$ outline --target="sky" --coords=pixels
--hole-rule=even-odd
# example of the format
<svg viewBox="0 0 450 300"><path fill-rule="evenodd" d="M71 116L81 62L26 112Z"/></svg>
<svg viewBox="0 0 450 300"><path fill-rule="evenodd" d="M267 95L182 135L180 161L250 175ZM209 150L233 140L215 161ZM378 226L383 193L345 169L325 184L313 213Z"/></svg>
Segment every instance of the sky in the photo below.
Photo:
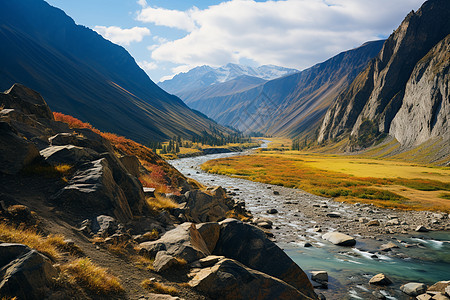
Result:
<svg viewBox="0 0 450 300"><path fill-rule="evenodd" d="M302 70L321 62L339 53L359 46L368 41L387 38L410 11L419 9L424 0L285 0L281 1L233 0L225 1L211 0L45 0L50 4L63 10L79 24L95 30L105 38L124 47L147 73L154 82L166 80L181 72L185 72L197 66L206 65L217 67L230 63L236 63L255 67L270 64Z"/></svg>

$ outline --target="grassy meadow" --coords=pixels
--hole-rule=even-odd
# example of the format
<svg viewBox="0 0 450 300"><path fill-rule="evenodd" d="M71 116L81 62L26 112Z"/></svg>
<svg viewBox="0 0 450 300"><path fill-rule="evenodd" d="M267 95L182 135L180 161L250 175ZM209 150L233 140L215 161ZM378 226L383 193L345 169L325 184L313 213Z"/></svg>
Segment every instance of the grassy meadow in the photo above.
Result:
<svg viewBox="0 0 450 300"><path fill-rule="evenodd" d="M287 143L283 140L250 156L240 156L210 161L202 165L202 169L208 172L238 177L250 180L304 190L317 195L336 198L338 201L370 203L382 207L418 210L433 210L450 212L450 168L418 165L407 162L343 155L323 154L294 151L290 151ZM284 147L283 151L279 151L282 143Z"/></svg>

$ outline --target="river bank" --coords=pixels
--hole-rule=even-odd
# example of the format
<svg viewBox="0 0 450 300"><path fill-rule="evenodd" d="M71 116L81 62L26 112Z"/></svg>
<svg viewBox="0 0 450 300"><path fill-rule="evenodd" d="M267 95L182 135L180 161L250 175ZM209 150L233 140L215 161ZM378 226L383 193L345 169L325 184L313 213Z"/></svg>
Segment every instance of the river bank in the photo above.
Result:
<svg viewBox="0 0 450 300"><path fill-rule="evenodd" d="M199 166L208 160L242 154L243 153L226 153L175 160L169 162L186 175L207 185L222 185L235 199L245 202L247 208L256 217L268 218L273 224L272 232L277 243L308 273L315 270L326 270L330 276L328 290L317 290L329 299L375 299L372 293L377 290L383 291L389 299L411 299L399 290L399 286L409 281L419 281L430 285L439 280L447 280L450 263L450 221L447 214L416 211L405 211L376 208L370 205L340 203L328 198L312 195L303 191L202 172ZM336 246L324 241L321 237L326 231L338 231L354 236L357 242L354 248ZM394 284L386 288L375 288L367 283L371 277L381 271L390 276ZM389 251L380 251L381 246L391 241L399 248L393 248ZM420 224L431 232L415 232ZM278 213L268 214L269 209L276 209ZM304 247L308 243L313 247Z"/></svg>

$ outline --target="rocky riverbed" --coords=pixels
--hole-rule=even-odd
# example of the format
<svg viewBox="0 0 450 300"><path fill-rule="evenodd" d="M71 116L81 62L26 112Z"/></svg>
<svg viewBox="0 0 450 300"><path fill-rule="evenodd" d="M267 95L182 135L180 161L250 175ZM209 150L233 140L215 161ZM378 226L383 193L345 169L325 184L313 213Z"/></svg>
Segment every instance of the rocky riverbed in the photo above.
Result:
<svg viewBox="0 0 450 300"><path fill-rule="evenodd" d="M237 155L232 153L181 159L170 162L181 172L207 185L220 185L227 189L230 196L239 201L245 202L246 208L252 212L255 217L260 218L258 222L269 229L277 243L307 272L318 270L327 271L330 276L326 290L323 285L318 284L318 293L322 293L329 299L375 299L384 297L388 299L411 299L400 291L400 285L412 281L418 281L430 284L440 280L448 280L450 265L450 220L447 214L422 211L407 211L384 209L365 204L353 204L341 203L329 198L320 197L298 190L265 184L203 172L199 166L206 160ZM323 239L321 235L330 231L336 231L350 235L356 240L356 245L352 247L336 246ZM370 278L381 271L392 277L393 284L388 287L376 287L368 284Z"/></svg>

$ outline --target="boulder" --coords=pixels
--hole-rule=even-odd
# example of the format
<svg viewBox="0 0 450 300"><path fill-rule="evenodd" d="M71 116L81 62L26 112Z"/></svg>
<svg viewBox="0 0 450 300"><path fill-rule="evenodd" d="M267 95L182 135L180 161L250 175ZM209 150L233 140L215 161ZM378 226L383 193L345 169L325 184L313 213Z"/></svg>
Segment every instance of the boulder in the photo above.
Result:
<svg viewBox="0 0 450 300"><path fill-rule="evenodd" d="M353 246L356 244L356 240L352 237L348 235L338 232L329 232L322 235L323 239L328 241L336 245L343 246Z"/></svg>
<svg viewBox="0 0 450 300"><path fill-rule="evenodd" d="M118 229L118 222L112 217L104 215L101 215L96 217L96 221L93 225L93 230L99 234L103 236L108 236L114 234Z"/></svg>
<svg viewBox="0 0 450 300"><path fill-rule="evenodd" d="M204 269L197 273L193 279L189 283L190 286L214 299L221 300L226 300L230 299L237 300L243 300L252 299L256 300L271 299L316 299L318 298L303 294L290 285L278 279L257 271L253 270L234 260L230 259L222 259L217 264L212 267Z"/></svg>
<svg viewBox="0 0 450 300"><path fill-rule="evenodd" d="M368 222L367 225L368 226L380 226L380 224L379 220L372 220Z"/></svg>
<svg viewBox="0 0 450 300"><path fill-rule="evenodd" d="M6 122L0 122L0 172L6 174L16 174L33 161L40 156L38 150L35 145L22 137L20 137L16 131Z"/></svg>
<svg viewBox="0 0 450 300"><path fill-rule="evenodd" d="M226 219L220 223L220 236L213 254L217 255L221 255L238 261L246 266L282 280L296 288L301 292L313 298L316 297L311 284L307 276L300 267L295 264L289 256L274 243L268 239L266 235L261 229L234 219Z"/></svg>
<svg viewBox="0 0 450 300"><path fill-rule="evenodd" d="M328 273L325 271L311 271L311 280L313 280L319 282L328 282Z"/></svg>
<svg viewBox="0 0 450 300"><path fill-rule="evenodd" d="M420 225L416 227L415 231L418 232L429 232L430 230L425 227L426 226Z"/></svg>
<svg viewBox="0 0 450 300"><path fill-rule="evenodd" d="M268 209L266 212L269 214L274 214L278 213L278 210L273 208L272 209Z"/></svg>
<svg viewBox="0 0 450 300"><path fill-rule="evenodd" d="M5 108L9 108L16 109L21 112L28 115L33 115L38 118L41 118L50 120L54 120L53 114L45 101L40 94L33 90L21 84L16 83L7 91L3 94L1 94L0 101L0 106L4 105Z"/></svg>
<svg viewBox="0 0 450 300"><path fill-rule="evenodd" d="M223 199L218 197L207 194L199 190L192 190L194 191L189 191L185 194L187 201L185 208L185 214L188 221L192 221L197 223L208 222L214 222L225 218L226 213L228 209Z"/></svg>
<svg viewBox="0 0 450 300"><path fill-rule="evenodd" d="M434 284L427 289L428 292L439 292L443 294L447 293L446 292L446 289L449 289L450 287L450 281L439 281ZM450 297L450 294L449 295Z"/></svg>
<svg viewBox="0 0 450 300"><path fill-rule="evenodd" d="M426 293L419 295L415 298L418 300L431 300L432 298L432 296Z"/></svg>
<svg viewBox="0 0 450 300"><path fill-rule="evenodd" d="M126 196L124 192L116 182L114 178L108 162L104 157L97 160L83 164L74 174L65 187L52 197L58 203L63 203L75 210L86 212L94 214L98 212L105 212L113 214L115 218L122 222L129 221L132 217L132 212Z"/></svg>
<svg viewBox="0 0 450 300"><path fill-rule="evenodd" d="M155 259L153 263L153 267L156 272L163 272L178 264L178 262L176 258L170 255L168 255L166 251L159 251L156 255Z"/></svg>
<svg viewBox="0 0 450 300"><path fill-rule="evenodd" d="M415 297L426 292L427 291L427 287L426 285L422 283L411 282L406 284L405 284L400 287L400 290L404 293L410 296Z"/></svg>
<svg viewBox="0 0 450 300"><path fill-rule="evenodd" d="M220 227L219 223L213 222L209 222L207 223L203 223L195 225L197 229L201 235L210 253L214 251L215 247L220 235Z"/></svg>
<svg viewBox="0 0 450 300"><path fill-rule="evenodd" d="M374 276L369 280L369 284L377 285L382 286L384 286L392 284L392 282L387 276L382 273L380 273Z"/></svg>
<svg viewBox="0 0 450 300"><path fill-rule="evenodd" d="M187 263L192 263L192 262L205 257L211 254L201 235L193 223L186 222L167 232L158 240L154 241L141 243L139 247L146 249L141 252L149 251L147 252L154 251L157 244L159 248L165 247L168 255L185 259ZM165 246L158 245L160 244Z"/></svg>
<svg viewBox="0 0 450 300"><path fill-rule="evenodd" d="M192 263L191 266L197 268L203 268L210 267L214 265L220 260L226 258L223 256L210 255L206 257Z"/></svg>
<svg viewBox="0 0 450 300"><path fill-rule="evenodd" d="M1 263L0 276L0 295L7 297L16 297L19 299L33 300L44 299L52 284L54 279L57 275L57 271L52 265L49 259L45 256L34 250L32 250L26 246L18 244L6 244L0 244L0 259Z"/></svg>
<svg viewBox="0 0 450 300"><path fill-rule="evenodd" d="M85 162L91 161L98 158L99 154L93 150L88 148L73 146L75 145L66 145L62 146L50 146L40 151L40 155L41 155L45 158L46 162L52 165L65 164L74 165Z"/></svg>

